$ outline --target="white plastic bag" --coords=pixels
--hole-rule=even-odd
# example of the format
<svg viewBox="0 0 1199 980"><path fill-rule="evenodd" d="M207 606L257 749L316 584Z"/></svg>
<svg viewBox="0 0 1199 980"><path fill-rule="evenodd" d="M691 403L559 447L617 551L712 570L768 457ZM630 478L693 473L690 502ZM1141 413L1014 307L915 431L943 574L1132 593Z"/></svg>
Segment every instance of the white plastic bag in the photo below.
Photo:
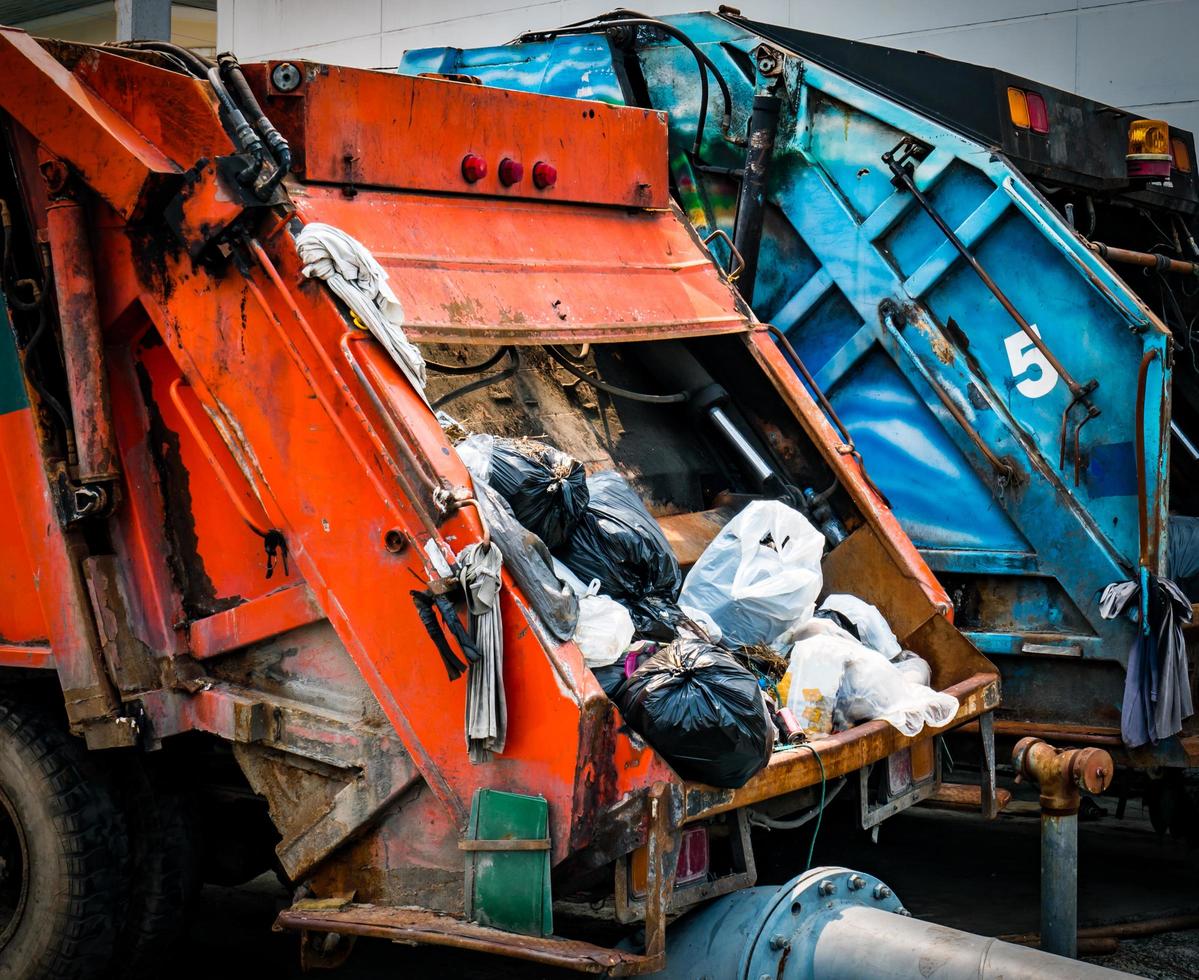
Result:
<svg viewBox="0 0 1199 980"><path fill-rule="evenodd" d="M849 724L882 718L907 736L916 736L927 724L938 728L953 718L957 711L959 702L954 697L910 681L903 671L876 651L862 647L866 654L850 659L845 673L838 710Z"/></svg>
<svg viewBox="0 0 1199 980"><path fill-rule="evenodd" d="M832 733L842 682L849 659L857 654L859 644L848 635L840 636L817 632L795 643L792 650L788 673L790 677L787 705L808 737L819 737Z"/></svg>
<svg viewBox="0 0 1199 980"><path fill-rule="evenodd" d="M907 660L902 668L877 651L849 637L822 630L796 642L791 655L788 706L809 736L819 736L869 720L886 720L905 735L914 736L927 724L938 727L953 719L958 709L957 698L912 681L913 676L926 676L927 664L918 657Z"/></svg>
<svg viewBox="0 0 1199 980"><path fill-rule="evenodd" d="M903 650L892 662L900 672L904 674L909 683L925 686L931 686L931 666L922 658L910 650Z"/></svg>
<svg viewBox="0 0 1199 980"><path fill-rule="evenodd" d="M855 596L847 594L833 594L826 597L819 608L839 613L854 625L862 642L866 645L881 653L889 660L893 660L903 651L901 646L886 620L875 606Z"/></svg>
<svg viewBox="0 0 1199 980"><path fill-rule="evenodd" d="M706 612L721 629L726 644L733 646L770 642L793 625L811 618L822 586L820 563L826 539L801 513L777 501L753 501L733 518L707 547L686 578L678 603Z"/></svg>
<svg viewBox="0 0 1199 980"><path fill-rule="evenodd" d="M684 615L703 631L702 639L706 639L712 643L719 643L722 639L722 631L713 619L707 613L693 607L679 606Z"/></svg>
<svg viewBox="0 0 1199 980"><path fill-rule="evenodd" d="M578 598L579 613L573 639L583 654L585 665L594 670L614 663L630 648L635 630L629 610L611 597L599 594L600 583L595 579L585 588L578 578L555 558L553 564L554 569Z"/></svg>

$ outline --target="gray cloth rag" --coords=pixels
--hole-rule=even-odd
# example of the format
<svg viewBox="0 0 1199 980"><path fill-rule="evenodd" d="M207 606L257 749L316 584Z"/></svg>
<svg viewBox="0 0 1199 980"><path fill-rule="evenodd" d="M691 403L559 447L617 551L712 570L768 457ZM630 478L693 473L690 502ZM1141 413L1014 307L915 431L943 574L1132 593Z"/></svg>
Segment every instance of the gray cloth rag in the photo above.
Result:
<svg viewBox="0 0 1199 980"><path fill-rule="evenodd" d="M497 544L476 543L467 546L458 556L459 577L466 599L471 634L479 653L479 659L471 664L468 673L465 726L470 759L474 763L487 762L494 753L502 753L505 744L507 719L503 675L503 630L500 606L501 573L504 560Z"/></svg>
<svg viewBox="0 0 1199 980"><path fill-rule="evenodd" d="M1173 581L1149 576L1149 632L1139 628L1129 655L1121 719L1122 739L1130 747L1157 743L1181 731L1183 720L1194 713L1182 624L1191 622L1192 608L1189 599ZM1110 620L1124 613L1140 625L1140 585L1136 580L1109 584L1103 591L1100 603L1101 616Z"/></svg>
<svg viewBox="0 0 1199 980"><path fill-rule="evenodd" d="M388 283L388 275L365 246L338 228L317 221L305 225L295 239L297 251L304 264L303 273L306 278L319 278L356 314L359 320L384 347L418 393L427 403L425 362L418 348L407 339L403 329L403 309Z"/></svg>

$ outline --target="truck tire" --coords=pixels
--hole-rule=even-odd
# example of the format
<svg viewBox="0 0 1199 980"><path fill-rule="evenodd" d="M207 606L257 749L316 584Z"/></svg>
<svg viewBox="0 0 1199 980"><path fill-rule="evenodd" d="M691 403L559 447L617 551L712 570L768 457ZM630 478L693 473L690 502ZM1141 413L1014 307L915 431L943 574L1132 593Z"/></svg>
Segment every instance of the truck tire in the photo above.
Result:
<svg viewBox="0 0 1199 980"><path fill-rule="evenodd" d="M133 980L161 976L163 962L185 930L188 907L199 892L200 885L195 843L195 828L185 796L147 775L138 760L129 760L118 772L118 784L130 841L130 875L128 903L117 944L115 961L121 980Z"/></svg>
<svg viewBox="0 0 1199 980"><path fill-rule="evenodd" d="M46 715L0 697L0 978L7 980L83 980L102 975L110 963L121 920L127 882L128 846L125 823L115 796L100 768L94 765L81 742L67 734Z"/></svg>

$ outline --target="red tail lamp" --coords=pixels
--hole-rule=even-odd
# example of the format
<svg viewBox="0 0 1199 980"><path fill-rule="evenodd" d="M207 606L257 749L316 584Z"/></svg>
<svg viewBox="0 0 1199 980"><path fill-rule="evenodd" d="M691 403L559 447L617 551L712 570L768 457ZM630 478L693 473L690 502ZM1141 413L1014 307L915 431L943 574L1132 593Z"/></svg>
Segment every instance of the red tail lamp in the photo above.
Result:
<svg viewBox="0 0 1199 980"><path fill-rule="evenodd" d="M485 177L488 169L486 160L479 155L471 153L466 155L462 160L461 169L463 178L470 183L477 182Z"/></svg>
<svg viewBox="0 0 1199 980"><path fill-rule="evenodd" d="M519 162L510 158L505 158L501 160L498 171L499 181L505 186L511 186L520 182L523 178L524 171L523 165Z"/></svg>
<svg viewBox="0 0 1199 980"><path fill-rule="evenodd" d="M1009 86L1007 93L1010 119L1015 126L1022 129L1030 129L1040 135L1049 132L1049 124L1047 107L1043 97L1038 93Z"/></svg>
<svg viewBox="0 0 1199 980"><path fill-rule="evenodd" d="M1030 128L1033 132L1044 134L1049 131L1049 123L1047 109L1044 99L1040 94L1030 91L1025 93Z"/></svg>
<svg viewBox="0 0 1199 980"><path fill-rule="evenodd" d="M533 167L532 176L534 185L539 189L543 190L555 186L558 175L556 167L549 163L544 161L537 161Z"/></svg>

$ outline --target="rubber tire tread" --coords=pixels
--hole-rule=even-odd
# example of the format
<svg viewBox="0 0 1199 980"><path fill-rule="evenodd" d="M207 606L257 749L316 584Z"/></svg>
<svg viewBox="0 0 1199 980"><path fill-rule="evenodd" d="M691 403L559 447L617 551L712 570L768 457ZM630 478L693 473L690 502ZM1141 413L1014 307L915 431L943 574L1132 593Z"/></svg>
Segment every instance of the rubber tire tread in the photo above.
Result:
<svg viewBox="0 0 1199 980"><path fill-rule="evenodd" d="M195 848L195 829L185 795L157 784L137 765L123 767L118 777L131 843L129 901L121 934L118 939L116 960L122 980L135 980L162 976L163 965L186 929L188 910L200 887Z"/></svg>
<svg viewBox="0 0 1199 980"><path fill-rule="evenodd" d="M103 975L112 960L118 930L123 919L128 869L128 841L124 817L104 770L89 757L83 741L71 736L44 713L0 696L0 781L21 816L30 856L29 898L18 926L0 954L0 976L8 980L87 980ZM7 769L18 770L14 781Z"/></svg>

